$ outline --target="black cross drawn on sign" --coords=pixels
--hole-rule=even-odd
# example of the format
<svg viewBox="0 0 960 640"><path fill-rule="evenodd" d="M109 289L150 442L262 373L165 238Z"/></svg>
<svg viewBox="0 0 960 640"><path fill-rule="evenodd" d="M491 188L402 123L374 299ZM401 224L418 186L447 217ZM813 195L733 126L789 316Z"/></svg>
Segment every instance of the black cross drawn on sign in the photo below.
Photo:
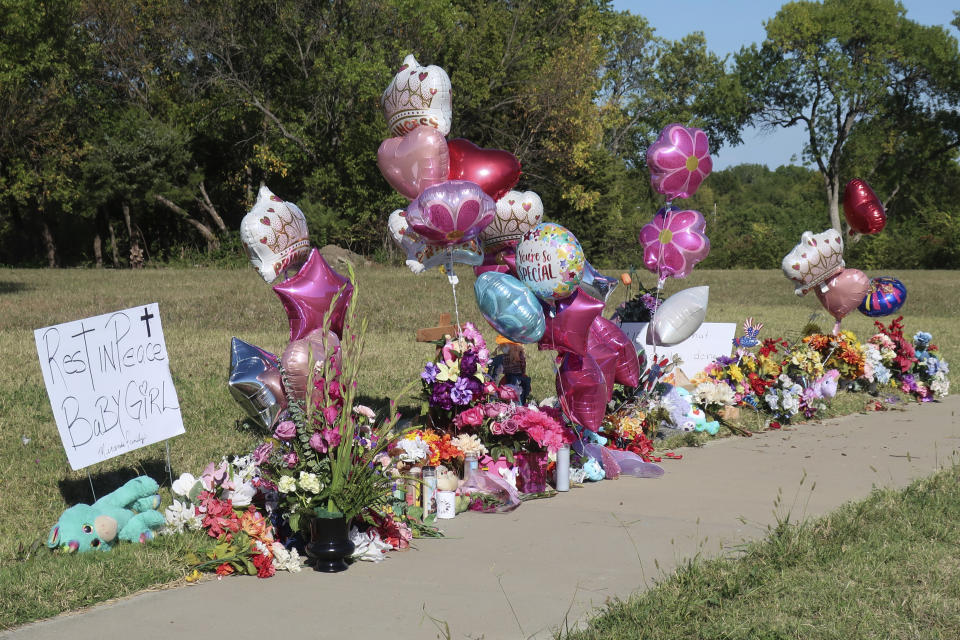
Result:
<svg viewBox="0 0 960 640"><path fill-rule="evenodd" d="M151 337L151 333L149 321L151 318L155 317L154 314L150 313L146 307L144 309L144 315L139 318L146 324L146 328L148 337Z"/></svg>

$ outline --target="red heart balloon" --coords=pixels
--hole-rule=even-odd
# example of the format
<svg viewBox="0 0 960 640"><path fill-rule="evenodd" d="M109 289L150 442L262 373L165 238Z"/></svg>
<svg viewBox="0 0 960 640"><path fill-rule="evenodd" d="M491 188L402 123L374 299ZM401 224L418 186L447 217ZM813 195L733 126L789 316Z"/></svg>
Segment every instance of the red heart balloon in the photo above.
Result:
<svg viewBox="0 0 960 640"><path fill-rule="evenodd" d="M851 229L859 233L867 235L879 233L884 227L886 223L886 215L881 202L868 184L860 179L854 179L846 184L843 200L843 206L846 220Z"/></svg>
<svg viewBox="0 0 960 640"><path fill-rule="evenodd" d="M459 138L448 141L449 154L449 180L467 180L478 184L484 192L491 196L496 202L516 185L521 173L521 165L517 158L507 151L481 148L466 139Z"/></svg>

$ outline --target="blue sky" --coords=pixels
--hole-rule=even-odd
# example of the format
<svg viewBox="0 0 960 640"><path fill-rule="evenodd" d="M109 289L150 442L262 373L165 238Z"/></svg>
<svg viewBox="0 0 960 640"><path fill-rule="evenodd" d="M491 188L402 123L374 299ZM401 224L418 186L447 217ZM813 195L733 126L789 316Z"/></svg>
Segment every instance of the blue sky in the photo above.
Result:
<svg viewBox="0 0 960 640"><path fill-rule="evenodd" d="M765 35L762 22L772 17L783 3L776 0L614 0L613 4L616 9L642 15L650 22L659 36L670 39L678 39L694 31L702 31L706 37L708 48L720 55L732 54L743 46L762 41ZM714 168L719 169L742 163L761 163L773 168L786 164L798 163L805 133L798 126L766 133L751 129L744 133L744 144L734 148L724 147L714 154ZM945 25L954 37L960 35L950 22L953 18L953 9L960 9L960 4L943 0L900 0L906 9L908 18L925 25Z"/></svg>

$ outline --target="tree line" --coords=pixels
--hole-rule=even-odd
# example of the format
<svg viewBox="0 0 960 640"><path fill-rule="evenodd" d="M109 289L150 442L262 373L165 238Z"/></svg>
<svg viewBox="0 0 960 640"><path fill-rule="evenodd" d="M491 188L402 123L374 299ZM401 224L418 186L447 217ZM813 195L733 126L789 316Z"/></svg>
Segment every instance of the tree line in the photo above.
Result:
<svg viewBox="0 0 960 640"><path fill-rule="evenodd" d="M524 167L519 189L538 192L551 219L571 228L596 266L640 263L636 234L661 203L649 186L644 154L663 126L674 121L705 129L714 147L739 144L745 126L800 126L810 135L800 154L808 168L744 165L713 174L688 204L706 214L713 250L705 266L773 268L806 230L840 225L839 201L845 181L861 176L875 188L891 214L888 231L851 248L861 266L960 267L960 48L946 28L918 25L895 0L790 2L765 23L767 38L726 59L713 53L700 32L675 41L659 37L645 17L617 11L605 0L181 0L60 0L0 0L0 264L32 266L138 266L145 261L238 260L242 254L236 232L261 183L305 210L314 245L339 244L369 256L388 255L386 215L405 204L376 170L376 149L389 134L377 101L406 54L446 69L453 84L454 121L450 136L515 153Z"/></svg>

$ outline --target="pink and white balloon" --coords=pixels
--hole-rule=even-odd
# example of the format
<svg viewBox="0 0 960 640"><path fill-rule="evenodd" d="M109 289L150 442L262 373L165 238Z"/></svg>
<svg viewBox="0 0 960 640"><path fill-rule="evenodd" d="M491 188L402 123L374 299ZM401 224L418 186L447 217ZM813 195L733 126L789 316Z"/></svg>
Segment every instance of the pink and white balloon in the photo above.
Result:
<svg viewBox="0 0 960 640"><path fill-rule="evenodd" d="M294 272L307 260L310 250L307 226L304 214L295 204L285 201L271 192L266 186L262 186L259 191L257 201L241 222L241 239L252 265L256 268L265 281L269 283L275 281L280 275L288 270Z"/></svg>
<svg viewBox="0 0 960 640"><path fill-rule="evenodd" d="M646 158L651 178L651 184L656 191L671 200L675 198L689 198L695 193L703 180L712 170L712 161L709 154L709 144L706 134L698 128L690 128L675 123L666 126L661 132L657 140L647 150Z"/></svg>
<svg viewBox="0 0 960 640"><path fill-rule="evenodd" d="M686 278L697 263L706 258L710 250L710 243L705 233L706 222L702 214L693 210L681 210L668 206L659 210L651 221L642 228L639 235L639 241L644 250L644 264L647 269L656 274L662 280L667 277Z"/></svg>
<svg viewBox="0 0 960 640"><path fill-rule="evenodd" d="M482 229L494 219L496 212L495 201L477 185L469 181L451 180L426 188L408 207L406 216L408 225L428 243L441 246L450 246L477 239Z"/></svg>

